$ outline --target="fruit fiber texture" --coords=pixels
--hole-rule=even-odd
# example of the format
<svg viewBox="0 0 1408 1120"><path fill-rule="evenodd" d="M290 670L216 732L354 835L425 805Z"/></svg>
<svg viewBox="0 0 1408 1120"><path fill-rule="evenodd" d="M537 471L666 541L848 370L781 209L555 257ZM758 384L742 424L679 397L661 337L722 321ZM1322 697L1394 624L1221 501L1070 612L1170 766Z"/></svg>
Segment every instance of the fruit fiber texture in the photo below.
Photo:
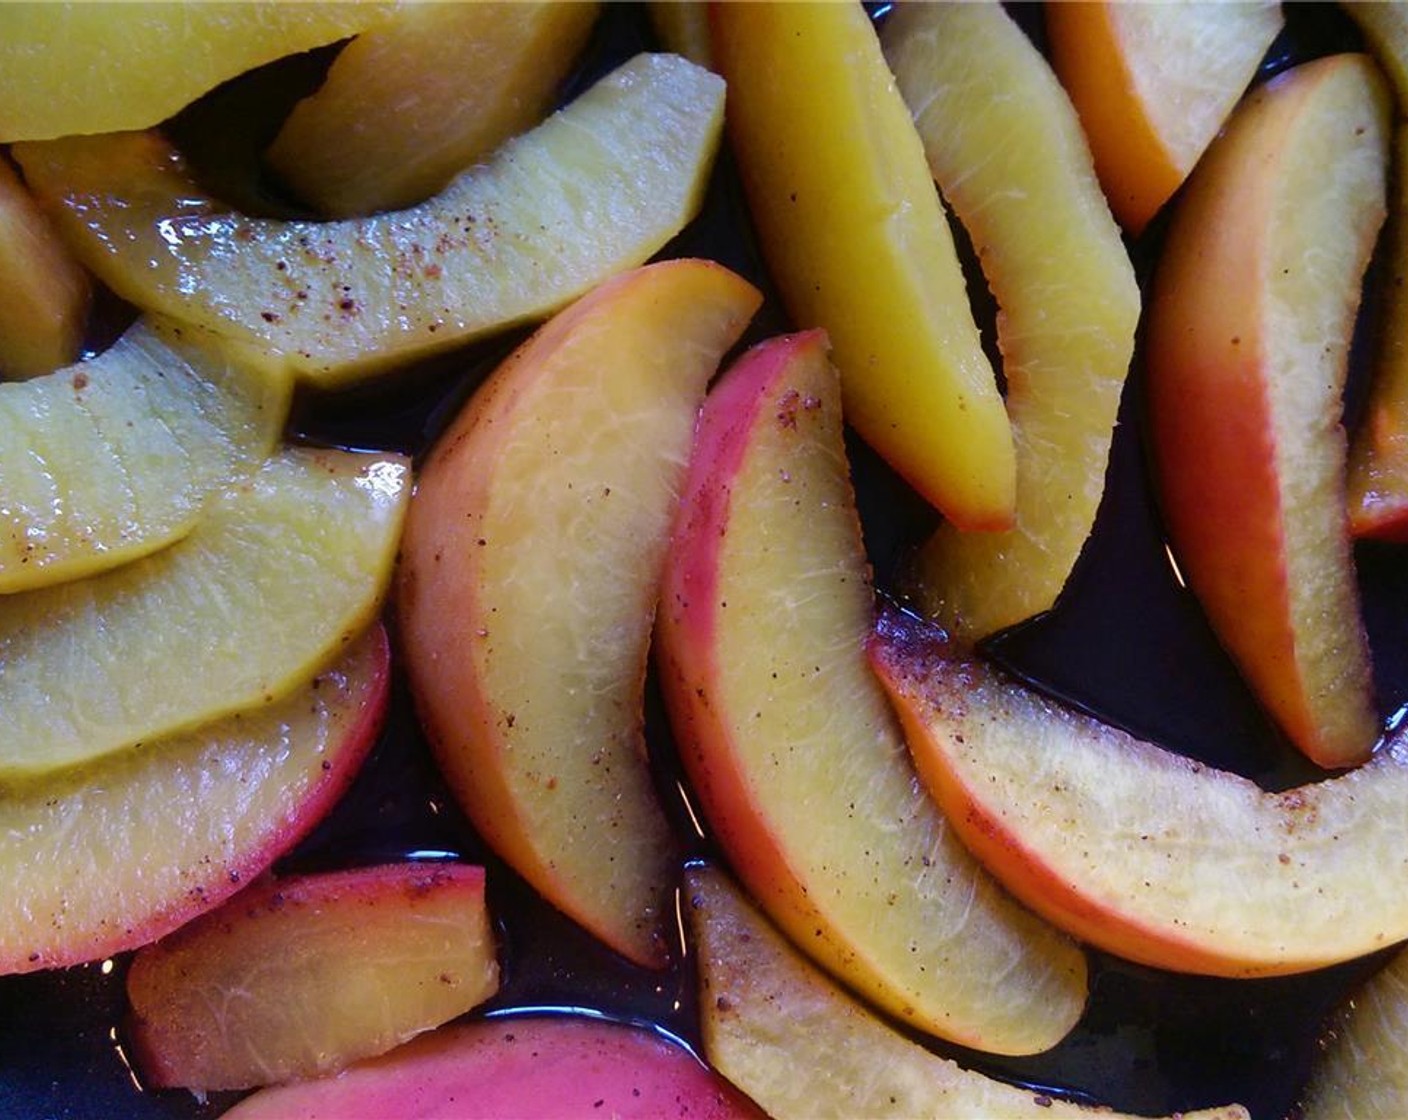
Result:
<svg viewBox="0 0 1408 1120"><path fill-rule="evenodd" d="M1054 1045L1079 1017L1087 988L1081 950L1012 902L979 868L918 785L896 723L863 657L874 605L843 443L839 385L820 331L772 339L748 352L714 387L705 405L673 535L664 585L657 645L661 681L680 753L709 827L760 904L820 964L910 1026L995 1053L1032 1053Z"/></svg>
<svg viewBox="0 0 1408 1120"><path fill-rule="evenodd" d="M1088 148L1069 100L1042 56L998 4L922 4L899 8L884 28L883 43L901 91L911 107L935 181L969 235L998 306L997 333L1017 463L1015 524L1006 531L977 533L946 523L925 544L917 561L917 601L955 635L971 642L1053 607L1089 536L1102 498L1116 416L1133 349L1141 299L1130 261L1094 174Z"/></svg>
<svg viewBox="0 0 1408 1120"><path fill-rule="evenodd" d="M499 975L481 868L457 864L402 863L266 881L252 887L137 954L126 977L132 1011L127 1033L136 1062L151 1087L183 1087L198 1091L254 1087L333 1073L357 1060L380 1054L473 1008L496 992Z"/></svg>
<svg viewBox="0 0 1408 1120"><path fill-rule="evenodd" d="M1154 282L1146 333L1148 408L1156 482L1173 554L1216 633L1265 709L1296 746L1321 766L1340 768L1366 760L1379 731L1353 561L1346 501L1346 438L1341 419L1349 347L1367 263L1384 215L1390 105L1385 85L1367 56L1342 54L1298 66L1259 88L1244 102L1191 178L1170 226Z"/></svg>
<svg viewBox="0 0 1408 1120"><path fill-rule="evenodd" d="M705 1053L711 1063L779 1120L939 1117L983 1117L1022 1120L1122 1119L1120 1114L1060 1100L1044 1092L1006 1084L960 1066L912 1042L832 982L800 955L717 869L694 867L687 873L684 892L685 914L697 953ZM1247 1111L1236 1105L1180 1114L1180 1120L1247 1120Z"/></svg>
<svg viewBox="0 0 1408 1120"><path fill-rule="evenodd" d="M542 124L501 147L490 162L469 169L436 196L409 210L334 222L282 221L235 213L201 189L169 142L156 132L81 137L14 147L27 180L57 221L73 251L103 282L128 301L220 335L250 342L274 363L322 385L337 385L551 313L614 274L645 261L690 221L699 206L722 128L724 85L718 77L672 55L637 55Z"/></svg>
<svg viewBox="0 0 1408 1120"><path fill-rule="evenodd" d="M1371 762L1342 776L1280 793L1268 793L1244 778L1197 763L1050 702L981 662L956 653L935 630L895 611L883 616L870 656L900 715L919 773L955 828L982 863L1026 904L1072 934L1125 959L1174 971L1242 978L1302 972L1364 956L1408 937L1408 744L1401 729Z"/></svg>
<svg viewBox="0 0 1408 1120"><path fill-rule="evenodd" d="M23 383L0 384L0 593L23 591L94 574L143 557L191 533L214 494L259 466L280 442L292 397L291 378L257 371L237 347L210 348L185 345L170 324L142 319L98 357Z"/></svg>
<svg viewBox="0 0 1408 1120"><path fill-rule="evenodd" d="M85 764L227 715L256 711L283 698L334 657L374 621L386 589L409 496L409 467L401 456L305 450L284 450L248 477L225 488L190 535L170 548L97 576L0 599L0 782L23 782Z"/></svg>
<svg viewBox="0 0 1408 1120"><path fill-rule="evenodd" d="M670 522L683 478L698 405L723 353L738 339L761 298L752 286L712 261L676 260L649 265L611 280L554 318L499 367L437 441L421 473L403 541L397 603L410 679L422 724L454 792L490 845L559 908L636 963L659 968L667 961L666 924L678 850L652 784L644 733L644 692L648 652Z"/></svg>
<svg viewBox="0 0 1408 1120"><path fill-rule="evenodd" d="M337 664L306 681L283 702L147 745L143 750L119 753L74 772L20 788L0 788L0 873L7 885L6 904L0 911L0 974L65 967L127 951L157 939L230 896L303 838L350 784L381 726L389 691L389 648L380 627L356 642Z"/></svg>

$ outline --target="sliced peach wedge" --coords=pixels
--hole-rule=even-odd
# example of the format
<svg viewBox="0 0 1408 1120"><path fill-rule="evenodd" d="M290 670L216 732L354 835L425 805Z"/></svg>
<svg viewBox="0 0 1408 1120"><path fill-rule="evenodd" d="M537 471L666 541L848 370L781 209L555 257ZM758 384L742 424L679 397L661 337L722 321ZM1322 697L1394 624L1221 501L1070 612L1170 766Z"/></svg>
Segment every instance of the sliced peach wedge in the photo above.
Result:
<svg viewBox="0 0 1408 1120"><path fill-rule="evenodd" d="M1012 525L1016 472L1012 433L991 366L982 349L950 231L907 109L899 96L867 14L856 1L826 4L716 4L711 9L711 49L729 88L728 131L763 249L795 323L828 331L841 372L848 422L932 504L963 529L1002 529Z"/></svg>
<svg viewBox="0 0 1408 1120"><path fill-rule="evenodd" d="M1297 1113L1304 1120L1397 1120L1408 1112L1408 962L1408 953L1401 950L1382 970L1365 982L1342 1007L1333 1020Z"/></svg>
<svg viewBox="0 0 1408 1120"><path fill-rule="evenodd" d="M88 275L73 256L7 160L0 163L0 378L26 378L46 374L77 360L89 306L90 286Z"/></svg>
<svg viewBox="0 0 1408 1120"><path fill-rule="evenodd" d="M146 1083L153 1088L180 1086L197 1091L254 1087L333 1073L358 1060L380 1054L475 1007L497 991L499 970L486 900L484 869L465 865L400 863L262 881L136 954L125 981L132 1008L127 1036Z"/></svg>
<svg viewBox="0 0 1408 1120"><path fill-rule="evenodd" d="M1132 355L1141 302L1134 272L1093 172L1091 158L1069 100L1041 55L999 4L916 4L895 9L881 38L901 92L912 109L933 177L970 237L999 308L997 332L1017 461L1015 524L1009 531L976 534L951 523L939 527L917 559L915 598L954 634L973 641L1053 607L1088 537L1102 497L1115 420Z"/></svg>
<svg viewBox="0 0 1408 1120"><path fill-rule="evenodd" d="M386 18L396 4L370 3L101 4L7 4L0 7L0 66L7 77L0 99L0 140L7 142L151 127L161 122L216 85L274 59L341 40Z"/></svg>
<svg viewBox="0 0 1408 1120"><path fill-rule="evenodd" d="M267 706L287 696L373 622L386 589L409 496L409 468L401 456L288 449L225 488L211 501L194 532L169 548L96 576L0 598L0 782L18 782L74 767L231 714Z"/></svg>
<svg viewBox="0 0 1408 1120"><path fill-rule="evenodd" d="M1158 489L1174 555L1218 635L1263 705L1295 745L1322 766L1341 768L1367 759L1377 736L1367 648L1355 582L1346 505L1346 437L1340 421L1348 351L1366 265L1385 212L1389 96L1371 61L1363 55L1336 55L1292 69L1252 93L1198 166L1174 215L1154 282L1147 327L1148 411Z"/></svg>
<svg viewBox="0 0 1408 1120"><path fill-rule="evenodd" d="M835 985L792 947L718 870L695 866L686 873L683 910L698 954L704 1049L709 1061L778 1120L824 1118L1001 1117L1007 1120L1121 1120L1121 1114L1056 1099L1049 1094L1006 1084L960 1066L915 1044ZM1179 1120L1246 1120L1247 1111L1236 1105L1179 1114Z"/></svg>
<svg viewBox="0 0 1408 1120"><path fill-rule="evenodd" d="M172 324L143 319L96 358L20 384L0 385L0 592L25 591L106 570L150 554L184 537L194 528L210 499L227 485L256 470L281 440L293 393L289 376L260 370L236 347L191 347Z"/></svg>
<svg viewBox="0 0 1408 1120"><path fill-rule="evenodd" d="M896 706L921 775L956 830L985 866L1029 906L1080 938L1129 960L1172 970L1240 978L1300 972L1355 958L1408 938L1408 742L1400 730L1370 763L1340 777L1281 793L1267 793L1241 777L1184 759L1056 705L950 647L937 630L895 610L884 615L871 644L871 660Z"/></svg>
<svg viewBox="0 0 1408 1120"><path fill-rule="evenodd" d="M1031 1053L1051 1047L1074 1024L1084 1006L1087 967L1078 949L1016 904L976 865L917 782L896 724L865 662L864 646L874 608L843 444L839 385L821 331L773 339L749 352L715 387L706 402L670 550L658 628L657 655L671 724L706 823L754 897L799 946L840 979L910 1026L996 1053Z"/></svg>
<svg viewBox="0 0 1408 1120"><path fill-rule="evenodd" d="M305 680L284 701L130 751L41 782L5 788L0 800L0 874L7 885L6 904L0 911L0 974L76 965L135 948L163 936L254 880L312 829L349 785L377 735L389 697L389 646L384 632L376 626L329 668Z"/></svg>
<svg viewBox="0 0 1408 1120"><path fill-rule="evenodd" d="M757 1108L681 1046L653 1032L604 1021L564 1015L492 1018L448 1026L415 1040L382 1057L355 1065L338 1076L266 1089L242 1101L227 1114L229 1120L466 1120L562 1120L567 1117L603 1116L618 1120L765 1120Z"/></svg>
<svg viewBox="0 0 1408 1120"><path fill-rule="evenodd" d="M644 688L649 640L672 511L679 492L699 401L724 352L738 339L761 298L738 276L711 262L684 260L651 265L613 279L553 319L496 371L435 444L420 475L402 546L397 605L408 670L424 727L455 793L489 843L549 901L628 958L655 967L667 961L664 924L675 871L675 847L647 765L644 735Z"/></svg>
<svg viewBox="0 0 1408 1120"><path fill-rule="evenodd" d="M1096 169L1116 216L1129 232L1137 236L1180 187L1252 81L1258 66L1283 24L1279 2L1130 4L1111 0L1046 5L1045 16L1053 64L1077 109L1094 155Z"/></svg>
<svg viewBox="0 0 1408 1120"><path fill-rule="evenodd" d="M473 163L488 158L503 141L538 123L550 108L557 86L575 61L597 15L596 3L565 4L538 1L518 3L402 4L390 17L360 34L339 53L320 89L294 107L264 158L294 193L330 217L348 217L414 205L439 192L454 176Z"/></svg>
<svg viewBox="0 0 1408 1120"><path fill-rule="evenodd" d="M171 144L155 132L123 133L14 146L28 183L54 216L76 256L129 303L262 348L270 360L322 385L334 385L458 345L485 333L546 316L606 279L649 258L694 217L721 132L724 88L720 78L672 55L641 55L618 68L540 126L509 141L488 162L469 169L438 194L410 210L334 222L280 221L235 213L203 191Z"/></svg>

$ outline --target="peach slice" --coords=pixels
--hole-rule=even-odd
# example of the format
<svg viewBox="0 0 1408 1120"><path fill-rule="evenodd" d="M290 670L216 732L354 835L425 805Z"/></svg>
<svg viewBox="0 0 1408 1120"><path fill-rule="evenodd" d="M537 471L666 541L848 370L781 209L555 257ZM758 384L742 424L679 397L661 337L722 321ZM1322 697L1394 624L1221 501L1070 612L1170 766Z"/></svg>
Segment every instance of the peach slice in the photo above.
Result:
<svg viewBox="0 0 1408 1120"><path fill-rule="evenodd" d="M999 529L1012 525L1017 468L1010 425L974 323L954 245L911 118L896 88L869 20L859 3L823 4L720 4L711 8L713 56L729 84L728 129L763 248L794 321L828 330L843 381L847 421L927 499L963 529Z"/></svg>
<svg viewBox="0 0 1408 1120"><path fill-rule="evenodd" d="M1396 1120L1408 1113L1408 1051L1404 1041L1408 1036L1408 953L1400 951L1391 962L1358 990L1335 1019L1297 1115L1304 1120Z"/></svg>
<svg viewBox="0 0 1408 1120"><path fill-rule="evenodd" d="M252 472L278 446L293 391L290 377L253 372L235 347L221 351L187 345L168 324L140 320L100 357L25 383L0 387L0 592L22 591L93 574L145 556L189 534L211 496L240 474Z"/></svg>
<svg viewBox="0 0 1408 1120"><path fill-rule="evenodd" d="M77 360L89 304L90 287L87 274L68 251L7 160L0 160L0 374L14 379L43 375Z"/></svg>
<svg viewBox="0 0 1408 1120"><path fill-rule="evenodd" d="M779 1120L789 1117L823 1118L992 1117L1032 1120L1120 1120L1122 1114L1051 1098L1049 1094L1002 1083L931 1053L899 1033L835 985L782 938L724 876L712 868L695 867L686 872L685 915L697 949L704 1048L708 1061ZM1180 1120L1246 1120L1247 1110L1237 1105L1180 1114Z"/></svg>
<svg viewBox="0 0 1408 1120"><path fill-rule="evenodd" d="M223 81L277 58L335 42L383 20L396 5L387 3L263 3L143 4L0 4L0 68L7 77L0 95L0 141L39 140L69 135L144 128L157 124Z"/></svg>
<svg viewBox="0 0 1408 1120"><path fill-rule="evenodd" d="M126 983L133 1016L127 1035L148 1085L206 1090L245 1088L324 1075L386 1051L465 1012L492 996L499 986L496 948L486 903L482 867L404 863L269 881L252 887L135 955Z"/></svg>
<svg viewBox="0 0 1408 1120"><path fill-rule="evenodd" d="M688 222L699 206L722 126L724 85L718 77L672 55L641 55L621 66L544 123L504 145L489 162L469 169L438 195L411 210L337 222L278 221L233 213L203 192L168 142L155 133L129 133L14 147L31 188L51 210L74 252L115 292L137 305L258 346L279 363L322 385L336 384L456 346L485 333L546 316L607 278L648 259Z"/></svg>
<svg viewBox="0 0 1408 1120"><path fill-rule="evenodd" d="M1365 268L1384 213L1389 104L1381 77L1363 55L1338 55L1294 68L1253 93L1200 163L1173 218L1155 280L1147 331L1148 405L1157 480L1173 551L1215 630L1260 700L1292 741L1316 763L1333 767L1362 763L1373 747L1379 726L1371 701L1369 654L1360 618L1345 500L1346 439L1340 420L1348 349Z"/></svg>
<svg viewBox="0 0 1408 1120"><path fill-rule="evenodd" d="M1350 525L1353 536L1408 543L1408 290L1408 184L1400 173L1408 150L1408 125L1399 124L1394 135L1395 159L1400 170L1390 222L1390 264L1393 280L1387 287L1379 347L1364 416L1350 446L1347 485Z"/></svg>
<svg viewBox="0 0 1408 1120"><path fill-rule="evenodd" d="M1076 107L1093 151L1095 166L1117 218L1133 234L1138 234L1180 187L1239 101L1284 22L1278 2L1133 4L1102 0L1098 2L1049 4L1044 8L1052 63Z"/></svg>
<svg viewBox="0 0 1408 1120"><path fill-rule="evenodd" d="M452 788L488 842L552 903L626 957L656 967L666 962L663 921L674 876L675 844L654 792L645 754L643 696L648 646L671 516L681 485L698 403L723 353L737 340L761 299L752 286L712 262L684 260L648 266L610 281L551 321L501 366L434 446L420 477L403 544L397 603L408 667L421 718Z"/></svg>
<svg viewBox="0 0 1408 1120"><path fill-rule="evenodd" d="M326 215L344 217L413 205L440 191L454 175L493 152L503 141L537 123L551 107L554 93L583 46L598 11L595 3L524 3L414 4L400 6L392 17L360 34L340 52L320 89L295 107L265 156L271 167L294 192Z"/></svg>
<svg viewBox="0 0 1408 1120"><path fill-rule="evenodd" d="M1030 906L1070 932L1126 959L1173 970L1234 977L1297 973L1357 957L1408 938L1408 815L1408 739L1401 730L1371 762L1340 777L1283 793L1268 793L1236 775L1205 767L1058 706L945 646L941 633L895 612L884 617L871 647L872 660L898 711L921 775L956 830L988 869Z"/></svg>
<svg viewBox="0 0 1408 1120"><path fill-rule="evenodd" d="M0 771L7 783L82 764L236 712L258 708L283 698L374 620L390 571L408 497L408 468L399 456L288 450L222 492L190 535L169 549L100 575L0 600Z"/></svg>
<svg viewBox="0 0 1408 1120"><path fill-rule="evenodd" d="M713 390L705 405L665 576L657 650L668 709L685 765L713 833L762 907L801 947L835 975L911 1026L996 1053L1036 1052L1057 1042L1078 1018L1084 1004L1086 968L1080 951L1007 897L973 862L916 781L898 728L864 660L873 604L844 450L837 374L827 361L824 335L815 332L776 339L749 352Z"/></svg>
<svg viewBox="0 0 1408 1120"><path fill-rule="evenodd" d="M1116 415L1132 354L1141 300L1132 267L1097 182L1078 121L1050 67L1000 5L924 4L898 7L885 26L882 42L902 94L912 108L933 177L970 236L999 307L997 329L1017 461L1016 522L1011 531L967 534L952 524L941 526L919 555L917 600L957 636L974 641L1052 607L1089 536L1102 495Z"/></svg>
<svg viewBox="0 0 1408 1120"><path fill-rule="evenodd" d="M1391 206L1387 260L1392 280L1387 286L1378 352L1364 418L1351 443L1348 480L1348 500L1351 530L1354 536L1408 543L1408 295L1403 288L1408 281L1408 184L1403 176L1408 154L1408 127L1399 121L1393 139L1393 161L1397 183ZM1395 91L1400 119L1408 106L1408 15L1400 5L1355 3L1344 8L1358 24Z"/></svg>
<svg viewBox="0 0 1408 1120"><path fill-rule="evenodd" d="M763 1120L760 1112L730 1086L700 1064L688 1051L655 1033L595 1019L563 1016L498 1018L442 1028L377 1059L353 1066L338 1077L264 1090L241 1102L227 1114L228 1120L464 1120L467 1108L477 1120L560 1120L565 1117L603 1116L619 1120Z"/></svg>
<svg viewBox="0 0 1408 1120"><path fill-rule="evenodd" d="M7 886L6 903L0 910L0 973L26 972L93 961L153 941L227 898L305 836L349 785L379 730L389 694L389 649L380 627L358 640L335 666L305 681L285 701L131 751L114 755L79 771L4 790L0 798L0 868Z"/></svg>

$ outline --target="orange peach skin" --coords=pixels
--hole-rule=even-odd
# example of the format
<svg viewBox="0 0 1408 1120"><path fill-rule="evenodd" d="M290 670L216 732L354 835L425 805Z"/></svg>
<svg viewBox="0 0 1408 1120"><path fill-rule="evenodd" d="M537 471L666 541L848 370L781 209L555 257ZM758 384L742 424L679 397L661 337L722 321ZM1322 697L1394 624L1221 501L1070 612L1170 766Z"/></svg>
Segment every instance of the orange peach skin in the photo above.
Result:
<svg viewBox="0 0 1408 1120"><path fill-rule="evenodd" d="M66 967L136 948L165 935L229 897L302 839L347 789L380 730L389 694L389 646L379 625L352 646L345 658L279 704L114 756L62 778L15 791L0 802L0 872L7 884L6 905L0 912L0 974Z"/></svg>
<svg viewBox="0 0 1408 1120"><path fill-rule="evenodd" d="M603 1116L619 1120L765 1120L750 1102L681 1047L652 1032L597 1020L563 1016L498 1018L442 1028L377 1059L353 1066L338 1077L264 1090L244 1100L227 1114L227 1120L466 1120L561 1120L565 1117Z"/></svg>
<svg viewBox="0 0 1408 1120"><path fill-rule="evenodd" d="M1369 658L1354 581L1345 500L1345 436L1340 424L1340 396L1362 276L1383 215L1388 109L1386 90L1365 56L1339 55L1296 68L1253 94L1195 172L1169 231L1149 307L1147 342L1148 403L1157 479L1170 538L1182 571L1253 690L1294 743L1321 766L1347 766L1367 759L1379 729L1370 698Z"/></svg>
<svg viewBox="0 0 1408 1120"><path fill-rule="evenodd" d="M1055 1044L1080 1015L1085 993L1085 963L1077 948L1013 903L976 866L915 780L896 724L863 658L874 607L843 447L836 373L826 360L824 334L812 332L770 340L751 351L721 380L706 402L670 551L656 645L662 685L682 758L715 838L762 906L813 959L907 1024L971 1046L1003 1053L1033 1053Z"/></svg>
<svg viewBox="0 0 1408 1120"><path fill-rule="evenodd" d="M1136 236L1182 184L1251 81L1261 60L1283 23L1278 3L1192 3L1136 4L1093 0L1047 4L1044 9L1052 62L1077 109L1093 152L1097 171L1118 220Z"/></svg>
<svg viewBox="0 0 1408 1120"><path fill-rule="evenodd" d="M323 1075L388 1050L467 1011L494 994L499 984L496 949L485 897L485 874L481 867L407 862L263 881L137 954L125 980L132 1011L127 1034L147 1085L198 1090L238 1089Z"/></svg>
<svg viewBox="0 0 1408 1120"><path fill-rule="evenodd" d="M842 379L847 421L930 502L962 529L1009 529L1014 516L1016 464L1011 427L976 329L956 251L910 115L888 70L874 30L859 3L715 4L710 11L714 59L728 83L727 128L768 263L797 325L827 330Z"/></svg>
<svg viewBox="0 0 1408 1120"><path fill-rule="evenodd" d="M436 443L420 477L403 544L397 602L408 668L424 726L453 789L488 842L551 902L625 956L649 967L665 964L664 922L676 851L648 771L643 728L643 694L649 640L669 527L699 402L722 354L736 341L761 298L749 284L713 262L682 260L653 265L617 277L554 318L500 367Z"/></svg>
<svg viewBox="0 0 1408 1120"><path fill-rule="evenodd" d="M1408 742L1401 729L1370 763L1338 777L1281 793L1267 793L1245 778L1180 757L1061 706L950 647L941 632L895 610L882 616L870 657L898 712L922 779L971 850L1016 896L1057 925L1109 952L1157 968L1235 978L1301 973L1360 957L1408 938Z"/></svg>

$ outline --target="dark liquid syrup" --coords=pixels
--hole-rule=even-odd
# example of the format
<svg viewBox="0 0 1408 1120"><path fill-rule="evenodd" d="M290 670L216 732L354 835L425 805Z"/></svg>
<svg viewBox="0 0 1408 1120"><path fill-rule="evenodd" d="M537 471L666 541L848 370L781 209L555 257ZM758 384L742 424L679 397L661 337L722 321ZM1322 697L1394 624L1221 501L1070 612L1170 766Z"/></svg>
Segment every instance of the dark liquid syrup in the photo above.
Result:
<svg viewBox="0 0 1408 1120"><path fill-rule="evenodd" d="M1258 710L1170 567L1147 474L1142 432L1142 385L1137 359L1123 405L1101 517L1065 595L1055 611L992 640L986 650L1017 676L1162 745L1280 788L1315 778ZM1137 1113L1158 1114L1238 1100L1262 1120L1285 1116L1295 1105L1334 1007L1383 956L1299 977L1247 982L1180 977L1093 954L1091 1005L1076 1031L1047 1055L1002 1060L927 1040L932 1049L997 1076ZM505 983L489 1010L578 1010L653 1026L696 1046L698 1037L693 978L681 935L674 968L658 974L628 965L555 912L490 854L463 817L434 768L398 671L392 714L386 731L347 798L276 870L307 871L397 859L463 859L488 865L491 905L500 931ZM182 1092L143 1092L120 1051L125 957L112 963L0 980L0 1118L204 1118L219 1115L238 1095L219 1094L204 1103ZM522 338L522 332L431 361L390 381L334 396L305 395L297 404L294 439L353 448L392 448L420 456L478 382ZM258 72L218 90L171 125L183 148L243 207L273 214L293 212L275 188L251 173L285 106L316 83L331 54L325 51ZM933 527L934 514L859 441L851 440L852 462L866 536L880 589L893 592L907 552ZM1359 550L1361 582L1384 714L1408 701L1408 572L1401 550L1375 546ZM788 327L752 241L734 170L725 152L700 219L662 255L711 255L759 284L769 296L745 343ZM690 857L720 859L697 827L653 680L647 691L647 729L659 788ZM1359 42L1352 28L1331 7L1287 6L1288 29L1269 54L1265 72ZM564 97L639 50L654 46L641 8L608 8L585 62ZM1146 282L1163 234L1158 222L1130 249ZM95 329L100 342L120 331L131 311L110 307ZM1040 9L1014 5L1013 13L1040 44ZM1361 395L1368 331L1356 351L1351 401ZM978 311L992 342L991 307ZM979 300L987 289L975 274L971 287Z"/></svg>

